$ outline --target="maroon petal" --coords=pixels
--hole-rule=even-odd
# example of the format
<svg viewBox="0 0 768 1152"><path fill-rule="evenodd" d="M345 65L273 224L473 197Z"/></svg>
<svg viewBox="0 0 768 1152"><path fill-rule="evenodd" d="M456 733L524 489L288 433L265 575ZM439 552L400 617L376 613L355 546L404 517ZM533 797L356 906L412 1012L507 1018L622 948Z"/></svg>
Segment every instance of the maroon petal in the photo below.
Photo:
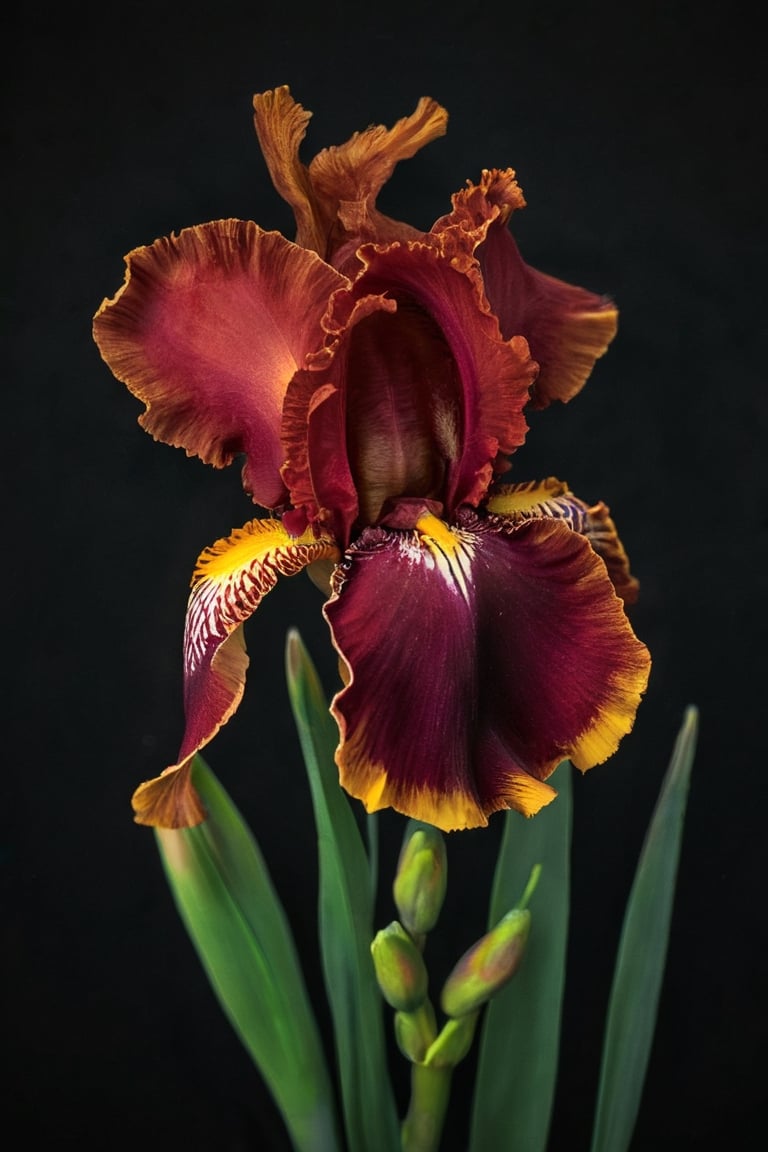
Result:
<svg viewBox="0 0 768 1152"><path fill-rule="evenodd" d="M531 268L523 260L507 225L512 212L526 205L513 170L485 170L478 185L471 184L453 197L453 212L435 223L431 232L445 236L447 244L461 234L472 242L481 270L485 293L504 337L525 336L540 370L531 394L532 407L543 408L554 400L567 401L579 392L590 375L596 359L603 355L617 331L617 311L611 300L580 287L574 286Z"/></svg>
<svg viewBox="0 0 768 1152"><path fill-rule="evenodd" d="M510 454L523 442L527 427L523 412L537 368L522 337L504 341L473 277L455 268L436 242L362 247L365 269L352 287L335 293L325 324L329 336L324 354L312 357L308 369L295 377L286 396L284 430L287 464L282 472L295 506L307 506L315 516L334 510L333 532L345 544L355 530L381 522L400 501L417 498L443 505L449 517L461 504L477 505L485 495L497 460Z"/></svg>
<svg viewBox="0 0 768 1152"><path fill-rule="evenodd" d="M518 523L531 518L552 517L566 522L575 531L586 535L595 551L605 562L608 574L617 593L626 604L633 604L639 596L639 581L631 573L629 560L610 514L608 506L602 502L589 506L573 494L566 484L552 476L544 480L507 485L496 485L485 504L487 512L504 517L512 523Z"/></svg>
<svg viewBox="0 0 768 1152"><path fill-rule="evenodd" d="M368 529L350 550L334 581L334 594L324 609L348 679L331 706L342 733L337 756L343 786L372 810L388 806L446 830L483 825L492 811L512 807L530 816L553 798L553 790L543 782L561 760L569 758L583 770L609 757L631 725L650 670L648 652L633 634L600 560L583 537L558 520L530 520L515 526L465 513L457 530L427 515L413 532Z"/></svg>
<svg viewBox="0 0 768 1152"><path fill-rule="evenodd" d="M139 423L157 439L182 448L218 468L229 464L238 452L248 455L243 481L257 503L272 508L284 500L285 489L278 472L283 459L280 435L282 403L289 380L324 339L321 323L331 292L348 282L313 254L249 222L227 220L194 227L128 254L125 283L115 297L102 305L94 320L94 338L111 369L147 407Z"/></svg>

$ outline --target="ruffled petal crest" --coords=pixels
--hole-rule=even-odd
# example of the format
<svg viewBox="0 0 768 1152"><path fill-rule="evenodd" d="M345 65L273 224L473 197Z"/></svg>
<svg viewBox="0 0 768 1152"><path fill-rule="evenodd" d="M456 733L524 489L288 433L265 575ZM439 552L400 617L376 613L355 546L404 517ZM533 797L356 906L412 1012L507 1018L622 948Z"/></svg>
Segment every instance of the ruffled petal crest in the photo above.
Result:
<svg viewBox="0 0 768 1152"><path fill-rule="evenodd" d="M541 481L529 481L513 484L500 484L495 486L489 495L485 506L490 513L501 516L515 524L531 519L546 517L565 521L572 530L581 533L586 532L588 520L588 506L571 492L566 484L555 477L549 477Z"/></svg>
<svg viewBox="0 0 768 1152"><path fill-rule="evenodd" d="M282 471L294 505L337 510L332 530L345 547L356 529L379 522L400 499L415 497L442 503L449 517L462 504L477 505L484 497L498 463L523 443L527 427L523 412L536 371L524 338L502 339L495 319L485 308L474 279L453 267L434 243L411 242L361 247L364 270L350 288L335 293L325 325L329 335L325 353L312 358L308 370L294 378L286 396L284 434L288 463ZM338 462L344 460L348 469L342 477Z"/></svg>
<svg viewBox="0 0 768 1152"><path fill-rule="evenodd" d="M567 485L553 476L544 480L496 486L485 505L489 513L506 517L511 523L519 523L526 519L548 517L564 520L575 531L586 535L595 551L605 562L609 576L617 594L627 604L635 604L639 593L639 581L631 573L627 554L619 537L608 507L602 501L590 507L570 491Z"/></svg>
<svg viewBox="0 0 768 1152"><path fill-rule="evenodd" d="M254 124L259 143L275 189L293 210L297 229L295 239L297 244L325 257L328 235L335 217L334 208L315 196L308 170L299 157L299 150L312 114L293 99L288 86L284 85L253 96Z"/></svg>
<svg viewBox="0 0 768 1152"><path fill-rule="evenodd" d="M617 593L626 604L633 604L638 600L640 585L638 580L631 572L628 556L618 534L608 506L603 501L589 507L586 534L592 546L605 562L609 576Z"/></svg>
<svg viewBox="0 0 768 1152"><path fill-rule="evenodd" d="M345 143L322 150L306 167L299 159L299 148L312 114L295 102L286 85L253 97L255 128L276 190L292 206L297 222L296 242L313 250L334 266L347 268L353 263L355 250L362 242L414 238L421 234L417 229L386 217L375 208L377 196L400 160L406 159L446 131L447 111L430 98L422 97L413 113L397 122L391 129L378 125L356 133Z"/></svg>
<svg viewBox="0 0 768 1152"><path fill-rule="evenodd" d="M525 264L507 225L511 212L526 205L511 169L503 170L484 170L479 185L470 184L453 198L453 212L435 223L431 232L451 234L459 228L474 239L486 295L492 310L498 318L503 336L522 335L528 340L533 358L540 364L540 371L531 393L531 407L544 408L555 400L567 402L579 392L588 378L596 361L607 349L617 330L618 314L612 300L542 273Z"/></svg>
<svg viewBox="0 0 768 1152"><path fill-rule="evenodd" d="M287 391L283 411L283 438L285 457L282 474L295 510L287 514L286 521L293 530L303 531L309 521L326 524L343 546L347 543L360 511L360 499L348 457L347 432L347 392L343 383L349 360L349 344L357 325L377 313L392 314L397 310L396 302L382 294L355 299L352 293L342 291L335 294L324 322L328 334L324 351L312 357L309 368L295 375ZM371 382L366 379L358 381L360 388L370 387Z"/></svg>
<svg viewBox="0 0 768 1152"><path fill-rule="evenodd" d="M525 207L526 203L513 169L483 169L479 185L467 180L466 187L451 197L452 211L435 222L427 235L438 238L445 255L461 270L477 277L481 292L486 294L480 266L474 255L475 251L485 240L491 223L506 224L513 211Z"/></svg>
<svg viewBox="0 0 768 1152"><path fill-rule="evenodd" d="M316 194L328 205L334 205L338 221L326 258L352 277L355 267L352 263L356 249L364 242L386 243L417 238L422 234L415 227L391 219L376 209L376 199L382 187L390 178L397 163L412 156L423 147L446 132L448 113L436 101L422 96L413 113L400 119L391 129L376 125L354 134L345 144L323 150L310 162L309 171Z"/></svg>
<svg viewBox="0 0 768 1152"><path fill-rule="evenodd" d="M274 508L286 498L279 472L283 459L280 434L282 404L288 381L325 339L321 323L331 293L348 282L318 258L274 232L265 232L251 222L224 220L190 228L127 254L125 282L114 298L103 302L93 321L94 338L111 371L147 406L139 422L155 438L183 449L215 467L226 467L239 452L247 455L243 482L258 504Z"/></svg>
<svg viewBox="0 0 768 1152"><path fill-rule="evenodd" d="M337 755L342 785L371 811L387 806L446 830L484 825L492 811L512 807L530 816L555 796L544 782L560 761L569 757L582 771L609 757L630 728L650 671L648 651L632 632L600 560L585 538L558 519L536 518L514 524L499 517L484 520L465 510L454 529L427 514L412 533L369 528L351 547L334 575L333 594L323 610L345 669L345 684L331 705L342 735Z"/></svg>
<svg viewBox="0 0 768 1152"><path fill-rule="evenodd" d="M351 292L386 292L398 301L398 310L407 315L409 308L423 312L436 325L450 358L453 379L452 394L444 399L434 416L434 440L445 445L446 477L441 498L449 516L462 504L476 505L485 494L493 474L493 462L506 471L508 457L523 443L528 427L523 413L538 369L523 337L502 338L495 318L486 311L474 279L459 269L431 244L411 242L386 246L366 246L359 251L366 266ZM389 321L391 337L397 337L397 314Z"/></svg>
<svg viewBox="0 0 768 1152"><path fill-rule="evenodd" d="M299 538L290 536L278 520L257 518L202 552L194 572L185 628L185 705L186 727L177 763L137 789L132 799L137 823L169 828L187 827L200 823L206 814L190 779L191 759L235 712L243 695L248 660L241 628L281 576L291 576L318 560L338 560L340 555L332 538L309 531Z"/></svg>

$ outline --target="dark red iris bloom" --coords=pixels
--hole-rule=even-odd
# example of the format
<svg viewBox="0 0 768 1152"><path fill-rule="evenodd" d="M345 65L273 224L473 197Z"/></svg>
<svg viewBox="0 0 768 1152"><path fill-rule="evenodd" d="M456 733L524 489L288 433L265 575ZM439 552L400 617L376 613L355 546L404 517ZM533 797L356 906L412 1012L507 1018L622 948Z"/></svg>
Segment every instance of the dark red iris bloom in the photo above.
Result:
<svg viewBox="0 0 768 1152"><path fill-rule="evenodd" d="M94 318L94 337L109 367L147 407L139 421L152 435L220 468L244 455L243 483L256 504L270 512L203 551L193 576L185 638L186 729L177 763L138 788L133 800L138 822L167 827L190 826L205 817L188 772L192 757L233 714L243 694L247 662L241 627L279 577L307 568L329 595L324 610L345 682L331 704L341 734L336 757L342 785L371 811L388 806L447 830L483 825L494 810L512 807L530 816L555 796L545 779L565 757L584 770L610 756L631 726L649 673L649 654L630 629L623 606L637 588L605 505L586 506L556 480L509 486L498 483L528 431L524 411L575 396L615 333L616 312L610 301L527 268L506 225L524 201L512 171L490 170L452 198L453 209L425 233L380 214L375 198L396 164L445 131L447 113L429 98L391 129L372 127L303 165L298 154L309 116L284 87L254 97L255 125L275 187L293 208L298 226L295 243L246 221L222 220L188 229L128 254L125 284Z"/></svg>

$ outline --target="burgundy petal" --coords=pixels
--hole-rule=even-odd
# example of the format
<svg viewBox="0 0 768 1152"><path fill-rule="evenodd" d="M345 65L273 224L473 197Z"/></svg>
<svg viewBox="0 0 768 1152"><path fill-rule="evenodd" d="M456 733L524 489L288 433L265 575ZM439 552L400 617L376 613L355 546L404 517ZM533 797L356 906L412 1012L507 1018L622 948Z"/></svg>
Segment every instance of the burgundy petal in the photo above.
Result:
<svg viewBox="0 0 768 1152"><path fill-rule="evenodd" d="M631 725L650 669L647 650L634 636L601 562L584 538L557 520L531 520L516 526L482 520L467 511L456 530L427 515L414 533L369 529L347 553L325 611L349 681L332 702L342 737L337 756L343 786L372 810L388 806L447 830L482 825L496 809L513 807L530 816L554 796L544 780L565 757L583 770L609 757Z"/></svg>
<svg viewBox="0 0 768 1152"><path fill-rule="evenodd" d="M484 170L480 184L471 184L453 197L453 212L437 221L431 232L444 237L446 243L458 244L458 236L471 243L479 263L486 295L504 336L524 335L540 368L531 396L532 407L543 408L554 400L568 401L582 389L596 361L606 350L617 330L617 312L612 300L537 271L525 263L507 226L511 213L526 205L512 170Z"/></svg>
<svg viewBox="0 0 768 1152"><path fill-rule="evenodd" d="M503 340L473 277L455 268L435 243L398 244L365 247L359 251L367 266L352 287L335 293L325 324L329 335L325 354L312 357L308 370L294 378L286 398L284 433L288 463L283 472L294 505L338 512L332 531L346 545L355 529L380 522L398 501L417 497L443 504L449 517L460 504L478 505L488 489L496 461L514 451L523 441L527 427L523 413L536 370L524 339Z"/></svg>
<svg viewBox="0 0 768 1152"><path fill-rule="evenodd" d="M258 504L273 508L286 498L279 472L283 459L280 431L283 398L290 378L324 339L321 323L331 292L348 282L314 255L249 222L225 220L194 227L128 254L125 283L115 297L102 305L94 320L94 338L111 369L147 407L139 423L157 439L182 448L219 468L229 464L237 453L247 453L244 482Z"/></svg>
<svg viewBox="0 0 768 1152"><path fill-rule="evenodd" d="M631 572L628 556L619 537L608 506L602 502L589 506L573 494L565 483L549 476L546 480L495 486L484 507L491 513L502 516L514 524L532 518L551 517L565 521L576 531L586 535L595 551L605 562L608 574L617 593L626 604L633 604L638 598L639 582Z"/></svg>

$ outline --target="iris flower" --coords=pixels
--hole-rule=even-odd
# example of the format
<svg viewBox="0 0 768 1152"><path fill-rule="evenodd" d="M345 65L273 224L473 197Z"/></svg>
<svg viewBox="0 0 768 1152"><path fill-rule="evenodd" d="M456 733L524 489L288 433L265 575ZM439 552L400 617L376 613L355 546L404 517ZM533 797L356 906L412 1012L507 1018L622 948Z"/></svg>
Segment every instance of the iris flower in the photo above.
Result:
<svg viewBox="0 0 768 1152"><path fill-rule="evenodd" d="M388 806L447 831L484 825L495 810L512 808L531 816L556 795L546 778L567 757L582 771L609 758L631 726L649 675L649 654L629 625L624 608L638 590L606 505L583 503L558 479L512 484L502 482L527 431L525 412L577 395L617 330L612 301L534 270L523 263L507 221L525 202L512 170L487 170L452 197L452 209L425 232L389 218L376 208L377 195L397 164L446 131L447 111L427 97L390 129L372 126L304 164L298 155L310 114L282 87L254 96L255 128L273 183L296 215L295 241L246 221L229 218L191 227L127 254L125 284L96 313L93 337L111 370L146 407L138 421L152 436L220 468L242 456L244 488L262 513L201 553L194 572L184 632L185 731L177 762L137 788L132 801L137 822L162 827L193 826L206 816L191 780L191 760L237 709L248 665L242 627L280 577L306 569L327 596L323 607L343 680L330 705L340 733L336 756L342 786L371 812Z"/></svg>

